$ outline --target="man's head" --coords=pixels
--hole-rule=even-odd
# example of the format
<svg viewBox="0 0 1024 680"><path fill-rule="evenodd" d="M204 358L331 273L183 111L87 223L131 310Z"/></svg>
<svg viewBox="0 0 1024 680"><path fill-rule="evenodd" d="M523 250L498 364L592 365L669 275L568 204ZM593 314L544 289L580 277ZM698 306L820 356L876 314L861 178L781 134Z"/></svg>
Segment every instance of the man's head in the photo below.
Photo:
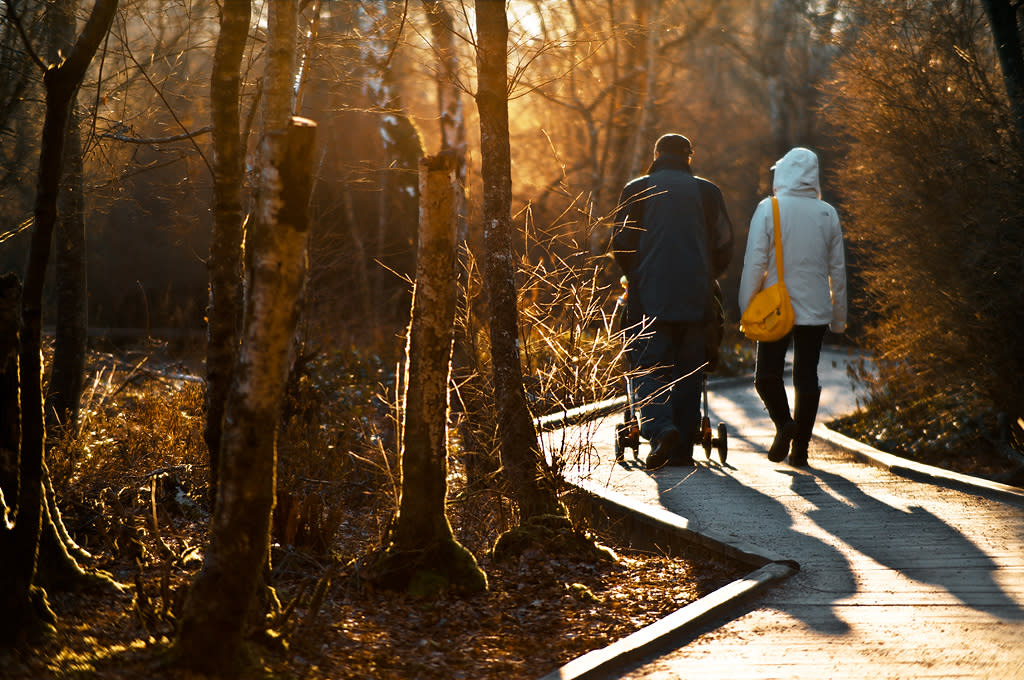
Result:
<svg viewBox="0 0 1024 680"><path fill-rule="evenodd" d="M655 144L654 153L655 159L667 155L673 155L689 161L693 153L691 144L689 139L682 135L677 133L669 133L660 137Z"/></svg>

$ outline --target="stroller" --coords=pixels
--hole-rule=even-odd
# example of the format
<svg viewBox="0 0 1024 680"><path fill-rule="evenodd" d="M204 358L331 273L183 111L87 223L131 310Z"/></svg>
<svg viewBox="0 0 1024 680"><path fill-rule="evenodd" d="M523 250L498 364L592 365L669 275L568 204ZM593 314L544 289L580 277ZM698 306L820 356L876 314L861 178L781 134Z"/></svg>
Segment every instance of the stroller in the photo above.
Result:
<svg viewBox="0 0 1024 680"><path fill-rule="evenodd" d="M705 331L705 353L707 365L701 375L702 404L703 408L699 427L691 444L703 447L707 459L711 458L711 450L717 450L720 461L725 464L728 453L728 431L725 423L719 423L716 432L711 427L708 405L708 381L707 374L717 367L720 345L724 332L725 319L721 287L716 279L713 283L713 317L707 321ZM639 411L627 365L625 378L627 402L622 422L616 426L615 457L616 462L625 461L625 449L632 448L634 461L638 459L640 442ZM624 333L625 323L625 305L628 292L627 283L624 276L621 281L625 292L617 299L613 317L619 331ZM628 357L623 361L628 365Z"/></svg>

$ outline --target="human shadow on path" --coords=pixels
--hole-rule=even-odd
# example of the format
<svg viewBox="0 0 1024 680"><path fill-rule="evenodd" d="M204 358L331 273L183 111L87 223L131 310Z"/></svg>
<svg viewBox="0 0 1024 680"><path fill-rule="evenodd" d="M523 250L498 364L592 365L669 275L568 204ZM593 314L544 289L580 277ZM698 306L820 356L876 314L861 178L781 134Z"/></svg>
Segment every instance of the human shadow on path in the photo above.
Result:
<svg viewBox="0 0 1024 680"><path fill-rule="evenodd" d="M941 587L969 607L1006 620L1024 620L1024 610L1000 588L994 577L998 567L992 559L959 531L925 508L916 505L906 510L894 507L870 495L853 482L837 474L816 469L808 469L806 474L792 472L792 490L818 508L807 513L809 518L851 547L883 565L917 581ZM822 482L830 488L831 494L820 486Z"/></svg>
<svg viewBox="0 0 1024 680"><path fill-rule="evenodd" d="M787 591L773 591L754 602L754 608L768 607L785 612L821 633L839 636L849 631L849 625L837 614L837 603L856 593L856 583L847 560L838 550L816 538L795 530L790 511L778 500L742 483L727 470L717 466L698 463L694 468L671 468L651 474L657 482L662 507L687 519L696 531L741 541L776 553L801 565L801 571L786 581L783 588L794 588ZM806 606L806 592L811 592L816 606L811 609ZM815 565L809 569L804 568L805 562ZM671 473L672 469L682 471L683 475Z"/></svg>

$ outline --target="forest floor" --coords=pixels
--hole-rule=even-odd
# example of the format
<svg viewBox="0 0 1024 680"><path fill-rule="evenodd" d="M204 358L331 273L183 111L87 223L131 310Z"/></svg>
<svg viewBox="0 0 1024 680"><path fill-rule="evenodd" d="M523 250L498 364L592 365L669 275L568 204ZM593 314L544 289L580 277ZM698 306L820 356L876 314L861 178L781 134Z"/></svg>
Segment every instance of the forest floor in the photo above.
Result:
<svg viewBox="0 0 1024 680"><path fill-rule="evenodd" d="M537 555L510 568L482 562L491 586L486 594L466 599L454 595L429 600L359 587L354 572L342 564L343 556L329 563L296 557L274 581L283 598L300 598L291 620L280 627L283 644L261 648L262 662L248 677L364 679L460 678L479 679L537 678L586 652L606 646L723 585L743 572L721 563L692 563L662 556L621 551L619 563L599 564L567 560L555 555ZM56 635L47 642L13 653L0 653L3 676L10 679L71 678L152 679L188 677L162 664L173 635L173 620L163 611L162 590L180 594L192 570L154 563L142 566L142 575L131 574L138 566L100 563L135 585L123 594L97 592L50 595L59 619ZM308 606L317 580L333 571L332 581L318 610ZM353 543L342 535L339 545ZM167 573L167 587L160 583Z"/></svg>
<svg viewBox="0 0 1024 680"><path fill-rule="evenodd" d="M311 493L281 482L273 530L272 581L279 603L269 605L266 626L277 633L254 644L259 660L245 677L264 678L508 680L537 678L589 651L605 647L745 574L750 568L711 559L688 559L632 550L606 534L596 538L616 553L617 561L599 561L538 550L527 551L515 563L496 563L487 550L512 515L510 505L498 491L455 500L449 515L458 540L474 553L488 577L489 591L469 598L452 593L429 599L375 589L360 564L381 543L394 503L375 476L348 471L343 491ZM64 521L75 540L93 556L82 564L107 572L125 587L71 591L46 588L58 621L53 635L0 652L4 680L73 679L196 678L168 664L177 618L189 583L201 566L209 519L202 425L203 399L200 384L165 378L176 372L148 373L133 360L126 363L98 356L83 418L83 431L78 440L51 450L49 463Z"/></svg>
<svg viewBox="0 0 1024 680"><path fill-rule="evenodd" d="M361 564L380 545L395 503L376 472L347 467L344 480L328 482L303 469L282 477L275 520L272 582L280 604L270 604L266 625L278 634L254 644L260 658L247 677L264 678L509 680L538 678L586 652L605 647L747 573L748 567L704 558L683 558L632 550L608 534L596 537L618 555L617 561L600 561L534 550L508 565L491 560L487 550L514 513L499 491L456 497L449 512L457 538L477 557L489 580L488 592L471 598L452 593L429 599L375 589ZM200 383L165 377L175 371L145 372L140 363L101 357L85 401L83 432L78 439L51 451L49 463L66 525L74 539L93 556L85 565L111 573L125 588L68 592L52 586L46 590L59 621L52 636L0 652L4 680L69 679L197 678L167 664L180 608L189 583L200 567L207 538L207 469L202 434L203 397ZM864 412L844 420L843 429L867 438L881 420ZM950 467L948 447L917 459ZM1000 473L973 459L971 465L994 477ZM278 464L289 469L296 459Z"/></svg>

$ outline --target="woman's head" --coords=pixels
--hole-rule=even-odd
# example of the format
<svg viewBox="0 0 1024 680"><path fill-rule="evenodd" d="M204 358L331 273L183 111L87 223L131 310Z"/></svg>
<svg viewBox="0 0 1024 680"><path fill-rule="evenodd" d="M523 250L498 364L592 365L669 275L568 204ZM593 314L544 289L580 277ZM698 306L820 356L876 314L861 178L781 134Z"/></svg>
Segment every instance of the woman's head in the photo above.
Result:
<svg viewBox="0 0 1024 680"><path fill-rule="evenodd" d="M809 149L801 147L795 147L788 152L770 168L774 171L773 186L774 194L785 193L809 193L813 191L814 195L820 198L819 164L817 155Z"/></svg>

